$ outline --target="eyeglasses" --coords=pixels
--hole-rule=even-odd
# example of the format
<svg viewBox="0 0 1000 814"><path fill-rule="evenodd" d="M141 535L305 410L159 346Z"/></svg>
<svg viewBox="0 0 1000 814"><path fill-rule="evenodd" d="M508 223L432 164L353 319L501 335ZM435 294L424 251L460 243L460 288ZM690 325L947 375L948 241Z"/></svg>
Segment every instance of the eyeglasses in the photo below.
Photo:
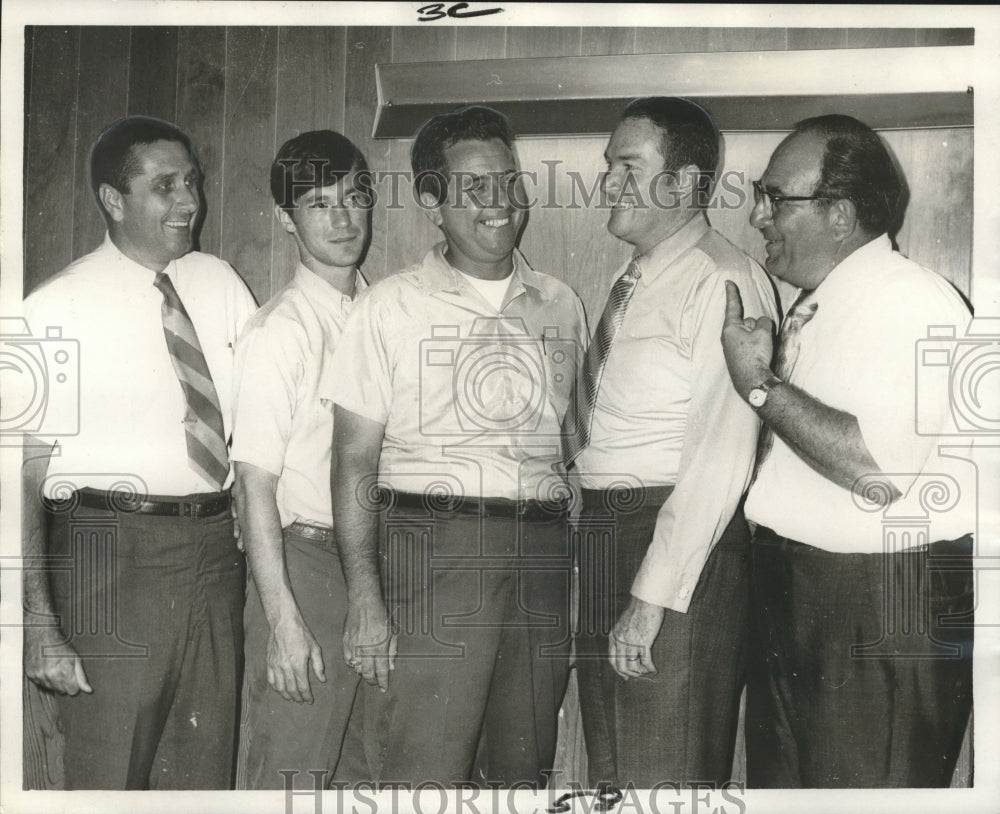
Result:
<svg viewBox="0 0 1000 814"><path fill-rule="evenodd" d="M752 182L755 205L765 202L765 206L768 211L773 211L774 206L787 202L810 201L819 200L833 200L832 196L802 196L782 195L769 192L763 188L761 181L757 180Z"/></svg>

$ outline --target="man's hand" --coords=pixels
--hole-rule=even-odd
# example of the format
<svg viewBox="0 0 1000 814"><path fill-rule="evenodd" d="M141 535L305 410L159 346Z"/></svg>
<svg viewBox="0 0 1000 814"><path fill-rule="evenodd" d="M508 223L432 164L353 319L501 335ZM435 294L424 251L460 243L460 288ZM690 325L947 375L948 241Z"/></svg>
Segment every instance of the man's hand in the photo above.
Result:
<svg viewBox="0 0 1000 814"><path fill-rule="evenodd" d="M651 648L660 631L664 615L664 607L650 604L633 596L619 618L609 637L609 661L616 672L624 679L656 674L656 669L651 656Z"/></svg>
<svg viewBox="0 0 1000 814"><path fill-rule="evenodd" d="M297 615L293 620L278 622L271 630L267 648L267 678L269 685L285 699L299 703L313 703L313 697L310 684L309 667L311 662L312 671L318 680L325 683L326 679L321 647L301 617Z"/></svg>
<svg viewBox="0 0 1000 814"><path fill-rule="evenodd" d="M65 695L76 696L81 690L88 694L94 692L87 680L81 659L72 646L65 642L61 631L54 627L26 627L24 631L24 670L27 677L42 688Z"/></svg>
<svg viewBox="0 0 1000 814"><path fill-rule="evenodd" d="M349 667L356 670L369 684L377 684L384 693L388 687L389 672L395 669L396 643L396 634L392 632L382 599L378 598L350 603L343 640L343 651L345 660Z"/></svg>
<svg viewBox="0 0 1000 814"><path fill-rule="evenodd" d="M238 550L245 553L246 548L242 533L236 500L232 500L230 510L233 521L233 533L237 544Z"/></svg>
<svg viewBox="0 0 1000 814"><path fill-rule="evenodd" d="M726 314L721 337L727 367L735 389L742 399L746 400L750 391L765 381L773 375L770 367L773 353L773 342L774 324L768 317L744 318L742 301L737 285L731 281L726 281Z"/></svg>

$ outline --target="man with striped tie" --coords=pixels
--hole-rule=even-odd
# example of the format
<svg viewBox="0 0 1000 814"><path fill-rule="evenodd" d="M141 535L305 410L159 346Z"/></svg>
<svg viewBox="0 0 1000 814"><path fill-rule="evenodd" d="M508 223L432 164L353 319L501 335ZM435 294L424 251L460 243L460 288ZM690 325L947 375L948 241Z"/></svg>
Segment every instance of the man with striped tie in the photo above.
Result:
<svg viewBox="0 0 1000 814"><path fill-rule="evenodd" d="M722 341L735 389L764 419L756 475L746 500L746 517L756 525L751 550L751 625L746 722L748 784L759 787L948 787L972 703L973 518L960 467L936 446L950 419L949 386L918 391L917 349L932 329L965 330L971 314L946 280L895 252L888 236L897 221L901 184L889 152L872 129L848 116L830 115L805 120L777 147L756 190L751 222L766 239L767 271L800 290L773 341L771 321L746 318L736 288L730 289Z"/></svg>
<svg viewBox="0 0 1000 814"><path fill-rule="evenodd" d="M711 117L700 107L684 99L658 97L635 100L627 106L606 150L606 191L612 205L608 231L635 248L634 257L618 275L585 359L564 428L566 460L576 467L584 493L579 532L581 610L577 648L581 703L592 785L608 783L648 788L662 782L710 781L721 784L730 778L742 680L745 629L747 528L738 505L751 471L759 421L731 386L718 339L726 279L736 280L752 314L773 314L771 286L761 268L709 226L705 213L719 154L719 134Z"/></svg>
<svg viewBox="0 0 1000 814"><path fill-rule="evenodd" d="M25 572L25 672L40 687L57 694L65 742L65 780L67 789L215 789L231 787L242 642L242 614L245 566L233 535L228 451L234 342L256 305L245 284L229 265L215 257L191 250L200 208L199 170L189 138L171 123L133 115L112 123L99 135L90 152L90 183L108 231L103 244L44 283L24 301L27 321L37 336L55 327L78 344L80 357L79 403L51 386L43 425L25 455L23 528L25 555L41 565ZM53 438L70 420L78 408L79 433Z"/></svg>

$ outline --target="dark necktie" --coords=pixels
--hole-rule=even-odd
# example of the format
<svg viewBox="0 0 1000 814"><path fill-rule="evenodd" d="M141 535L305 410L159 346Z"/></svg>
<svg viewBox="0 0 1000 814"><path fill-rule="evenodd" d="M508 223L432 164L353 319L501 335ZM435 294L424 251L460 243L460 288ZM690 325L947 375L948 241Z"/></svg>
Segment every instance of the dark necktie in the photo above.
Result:
<svg viewBox="0 0 1000 814"><path fill-rule="evenodd" d="M799 354L802 328L816 314L818 307L812 290L803 291L787 313L781 326L774 370L775 376L786 383L793 370ZM765 423L759 434L755 467L752 480L756 480L758 474L773 445L774 434Z"/></svg>
<svg viewBox="0 0 1000 814"><path fill-rule="evenodd" d="M596 331L578 373L563 425L562 439L565 464L569 466L588 445L598 390L611 347L624 318L627 306L641 274L637 257L633 259L627 269L613 285Z"/></svg>
<svg viewBox="0 0 1000 814"><path fill-rule="evenodd" d="M185 417L186 442L190 467L218 490L222 488L229 471L228 454L219 399L193 324L169 277L163 272L157 274L154 285L164 294L161 313L166 342L176 374L184 394L187 406Z"/></svg>

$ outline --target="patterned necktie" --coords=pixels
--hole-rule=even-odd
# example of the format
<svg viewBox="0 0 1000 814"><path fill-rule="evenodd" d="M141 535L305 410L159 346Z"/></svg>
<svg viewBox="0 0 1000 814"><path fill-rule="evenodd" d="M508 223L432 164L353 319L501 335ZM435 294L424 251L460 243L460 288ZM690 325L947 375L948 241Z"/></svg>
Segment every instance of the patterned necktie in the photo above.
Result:
<svg viewBox="0 0 1000 814"><path fill-rule="evenodd" d="M219 399L193 324L169 277L162 272L157 274L154 284L162 293L164 298L161 309L164 332L170 357L185 397L187 407L185 416L186 442L190 467L218 490L222 488L229 471L228 454Z"/></svg>
<svg viewBox="0 0 1000 814"><path fill-rule="evenodd" d="M624 319L626 309L641 274L637 257L633 259L627 269L613 285L596 331L578 373L563 425L562 437L564 460L568 467L589 444L591 428L597 395L606 362L614 339Z"/></svg>
<svg viewBox="0 0 1000 814"><path fill-rule="evenodd" d="M812 290L804 290L789 310L781 326L774 370L775 376L786 383L793 370L799 354L802 327L815 316L818 306ZM773 445L774 435L768 425L764 424L759 434L755 467L751 483L755 480Z"/></svg>

